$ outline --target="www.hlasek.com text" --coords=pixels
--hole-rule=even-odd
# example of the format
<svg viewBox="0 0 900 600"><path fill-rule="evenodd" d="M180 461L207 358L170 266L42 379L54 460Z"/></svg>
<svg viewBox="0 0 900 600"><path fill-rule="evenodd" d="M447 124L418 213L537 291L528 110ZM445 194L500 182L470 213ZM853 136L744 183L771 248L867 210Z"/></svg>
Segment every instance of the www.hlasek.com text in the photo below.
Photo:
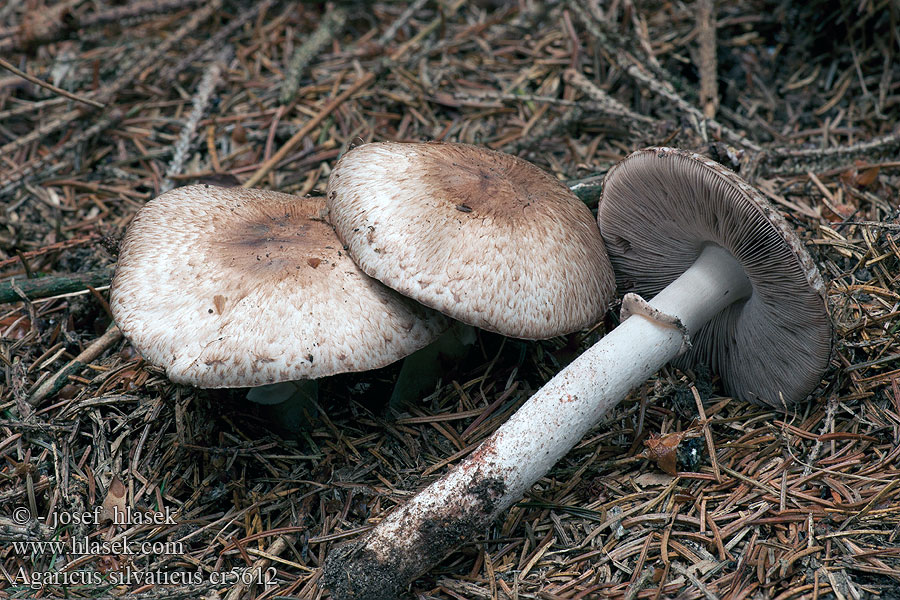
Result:
<svg viewBox="0 0 900 600"><path fill-rule="evenodd" d="M185 550L183 542L173 541L132 541L126 536L112 540L92 539L87 536L82 536L59 541L15 541L11 542L14 554L22 556L36 555L56 555L61 554L85 556L93 555L183 555Z"/></svg>

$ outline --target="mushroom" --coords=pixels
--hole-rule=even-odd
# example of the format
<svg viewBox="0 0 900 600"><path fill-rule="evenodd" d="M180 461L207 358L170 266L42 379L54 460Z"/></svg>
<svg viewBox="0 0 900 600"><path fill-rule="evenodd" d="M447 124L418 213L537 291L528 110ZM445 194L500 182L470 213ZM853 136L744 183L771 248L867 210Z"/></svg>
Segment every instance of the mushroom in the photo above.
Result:
<svg viewBox="0 0 900 600"><path fill-rule="evenodd" d="M362 145L346 153L334 167L326 191L329 217L354 260L364 272L397 291L466 324L516 338L543 339L587 328L599 321L613 294L613 276L600 234L589 210L567 187L537 167L511 155L465 144L380 142Z"/></svg>
<svg viewBox="0 0 900 600"><path fill-rule="evenodd" d="M758 191L722 165L700 155L667 148L651 148L634 153L608 173L598 219L616 273L618 289L626 294L622 310L639 312L643 303L637 295L651 297L652 308L679 319L689 333L690 348L673 362L680 368L707 363L722 379L729 394L740 399L788 410L817 387L831 356L832 328L825 306L825 287L817 268L790 226ZM670 285L682 276L695 279L698 284Z"/></svg>
<svg viewBox="0 0 900 600"><path fill-rule="evenodd" d="M553 378L459 465L386 517L360 542L337 549L326 561L324 578L335 598L391 598L458 545L472 538L517 499L633 388L675 357L683 367L697 360L710 362L735 397L786 408L804 399L820 381L830 357L832 333L824 298L824 285L814 263L785 221L757 191L726 169L702 156L660 147L636 152L612 169L606 177L598 218L620 285L653 296L649 303L633 292L624 298L622 323Z"/></svg>
<svg viewBox="0 0 900 600"><path fill-rule="evenodd" d="M110 306L117 325L146 360L164 368L171 381L203 387L247 387L377 368L393 362L433 341L448 325L443 317L402 297L361 272L345 253L331 226L323 218L325 207L323 198L302 198L269 191L199 185L174 189L149 202L137 213L125 236L111 289Z"/></svg>

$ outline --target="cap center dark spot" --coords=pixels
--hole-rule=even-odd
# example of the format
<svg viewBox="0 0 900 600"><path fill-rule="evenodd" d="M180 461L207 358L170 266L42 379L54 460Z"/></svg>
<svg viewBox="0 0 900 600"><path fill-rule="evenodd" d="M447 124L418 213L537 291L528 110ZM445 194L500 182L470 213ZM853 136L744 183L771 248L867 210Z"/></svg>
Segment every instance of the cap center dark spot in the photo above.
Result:
<svg viewBox="0 0 900 600"><path fill-rule="evenodd" d="M293 279L312 276L321 263L329 260L329 254L334 252L325 248L335 246L336 238L330 225L318 218L318 213L312 212L320 205L316 203L310 206L305 202L281 206L245 205L243 210L228 221L223 232L212 242L209 261L219 265L215 268L238 273L244 278L257 276L268 279Z"/></svg>

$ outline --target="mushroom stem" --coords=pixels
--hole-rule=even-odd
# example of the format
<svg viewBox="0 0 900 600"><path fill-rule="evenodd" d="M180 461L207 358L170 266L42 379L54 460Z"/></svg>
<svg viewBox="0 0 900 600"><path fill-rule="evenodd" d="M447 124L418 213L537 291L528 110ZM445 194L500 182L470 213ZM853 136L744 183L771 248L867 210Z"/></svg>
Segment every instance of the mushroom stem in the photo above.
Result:
<svg viewBox="0 0 900 600"><path fill-rule="evenodd" d="M331 554L325 565L325 581L335 598L387 598L399 595L412 579L434 565L457 546L469 540L489 525L496 515L514 503L594 426L599 419L632 389L677 355L687 342L687 336L733 302L749 295L751 286L738 262L725 249L711 245L705 247L693 265L648 304L622 323L543 386L518 411L463 462L384 519L361 543Z"/></svg>
<svg viewBox="0 0 900 600"><path fill-rule="evenodd" d="M728 251L716 245L710 244L705 246L691 267L669 285L658 293L649 303L656 310L679 319L689 333L693 334L716 314L734 302L750 295L751 284L740 264ZM668 356L662 364L674 357Z"/></svg>
<svg viewBox="0 0 900 600"><path fill-rule="evenodd" d="M405 402L414 402L433 392L442 376L442 363L459 361L466 356L476 339L475 328L455 320L449 328L430 344L409 355L404 359L390 399L389 407L399 409Z"/></svg>
<svg viewBox="0 0 900 600"><path fill-rule="evenodd" d="M318 384L313 378L305 380L294 380L254 387L249 390L246 396L249 401L262 405L261 412L268 417L274 426L286 432L295 433L311 429L309 418L317 416Z"/></svg>

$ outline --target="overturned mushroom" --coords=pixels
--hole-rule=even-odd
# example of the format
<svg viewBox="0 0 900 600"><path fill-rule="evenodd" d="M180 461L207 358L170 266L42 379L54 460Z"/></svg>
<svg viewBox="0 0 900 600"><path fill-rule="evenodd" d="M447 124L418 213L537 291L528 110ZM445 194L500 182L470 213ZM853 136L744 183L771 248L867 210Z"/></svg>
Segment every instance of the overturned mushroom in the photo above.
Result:
<svg viewBox="0 0 900 600"><path fill-rule="evenodd" d="M698 155L662 148L639 151L612 169L606 178L598 219L618 271L619 284L655 296L648 302L631 293L623 304L623 322L551 380L462 463L386 517L363 541L336 550L325 564L325 581L336 598L391 598L458 545L472 538L515 501L633 388L679 354L682 365L698 359L711 362L734 396L786 408L807 396L819 382L830 358L831 330L824 299L824 285L809 255L786 223L757 191L726 169Z"/></svg>
<svg viewBox="0 0 900 600"><path fill-rule="evenodd" d="M324 219L324 201L320 198L301 198L276 192L200 185L174 189L149 202L133 220L124 239L109 301L117 325L148 362L165 368L170 380L202 387L245 387L377 368L389 364L430 343L446 326L445 318L410 301L363 274L347 256L329 224Z"/></svg>
<svg viewBox="0 0 900 600"><path fill-rule="evenodd" d="M678 319L689 333L691 348L674 361L679 367L700 363L707 364L722 377L727 391L740 399L787 409L807 396L818 383L830 357L832 331L824 300L825 287L814 263L788 224L761 194L731 171L700 155L664 148L640 150L614 168L607 177L598 219L615 271L620 292L627 293L622 309L641 312L643 303L635 294L652 298L651 307ZM674 285L682 277L697 281L696 285Z"/></svg>
<svg viewBox="0 0 900 600"><path fill-rule="evenodd" d="M614 291L612 271L597 227L589 210L567 187L534 165L510 155L464 144L383 142L362 145L344 155L331 173L326 193L330 219L354 260L366 273L399 292L460 321L512 337L540 340L593 326L603 314Z"/></svg>

